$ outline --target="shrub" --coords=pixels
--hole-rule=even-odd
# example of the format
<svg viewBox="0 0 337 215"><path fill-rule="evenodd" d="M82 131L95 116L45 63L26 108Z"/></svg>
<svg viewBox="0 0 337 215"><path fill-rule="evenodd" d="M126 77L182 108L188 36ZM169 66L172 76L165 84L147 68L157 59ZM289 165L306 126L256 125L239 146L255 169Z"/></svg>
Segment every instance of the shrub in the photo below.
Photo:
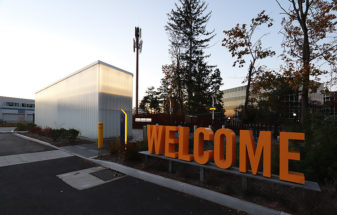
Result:
<svg viewBox="0 0 337 215"><path fill-rule="evenodd" d="M17 123L16 125L16 129L14 130L19 131L25 131L29 130L33 127L36 126L35 124L31 123Z"/></svg>
<svg viewBox="0 0 337 215"><path fill-rule="evenodd" d="M144 141L140 141L140 151L148 151L148 145L147 140L142 140Z"/></svg>
<svg viewBox="0 0 337 215"><path fill-rule="evenodd" d="M108 145L110 154L112 155L117 154L117 155L119 154L121 150L121 146L120 139L119 137L117 137L113 138L114 139L108 141Z"/></svg>
<svg viewBox="0 0 337 215"><path fill-rule="evenodd" d="M125 160L139 160L140 158L140 157L139 153L138 153L140 149L140 145L139 142L134 142L130 143L127 143L125 154Z"/></svg>
<svg viewBox="0 0 337 215"><path fill-rule="evenodd" d="M71 143L75 141L79 133L79 131L75 129L70 129L66 131L66 136L69 142Z"/></svg>
<svg viewBox="0 0 337 215"><path fill-rule="evenodd" d="M42 128L40 135L45 136L50 136L50 133L52 129L48 127L47 127L43 129Z"/></svg>
<svg viewBox="0 0 337 215"><path fill-rule="evenodd" d="M59 130L59 134L62 139L68 138L67 137L67 130L64 128L60 128Z"/></svg>
<svg viewBox="0 0 337 215"><path fill-rule="evenodd" d="M308 137L306 141L304 150L303 151L303 158L302 167L309 179L317 181L324 183L337 183L337 161L336 157L337 151L337 121L329 120L313 120L311 131L310 133L306 134ZM302 159L302 152L301 157Z"/></svg>
<svg viewBox="0 0 337 215"><path fill-rule="evenodd" d="M27 129L26 124L22 123L17 123L16 128L15 130L18 131L25 131Z"/></svg>
<svg viewBox="0 0 337 215"><path fill-rule="evenodd" d="M36 126L32 127L29 129L30 132L38 134L41 134L42 129L40 128L42 127Z"/></svg>
<svg viewBox="0 0 337 215"><path fill-rule="evenodd" d="M60 129L52 129L49 134L49 136L54 140L52 141L56 141L60 136Z"/></svg>

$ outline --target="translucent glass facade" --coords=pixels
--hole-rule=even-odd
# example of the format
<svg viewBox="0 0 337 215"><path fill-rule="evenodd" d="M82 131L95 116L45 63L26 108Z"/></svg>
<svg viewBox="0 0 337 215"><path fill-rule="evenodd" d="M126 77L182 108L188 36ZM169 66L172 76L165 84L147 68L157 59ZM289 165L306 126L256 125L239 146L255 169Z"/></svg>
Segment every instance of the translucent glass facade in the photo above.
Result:
<svg viewBox="0 0 337 215"><path fill-rule="evenodd" d="M246 86L240 86L242 87L238 87L229 89L223 91L223 102L226 116L233 116L235 113L234 109L240 106L244 105L245 101L246 90Z"/></svg>
<svg viewBox="0 0 337 215"><path fill-rule="evenodd" d="M132 74L100 61L98 61L81 70L39 91L35 94L36 108L36 124L42 127L61 128L74 128L80 131L80 135L95 139L97 138L97 126L98 122L103 122L104 128L104 137L119 136L119 126L120 128L119 116L121 107L130 113L131 120L132 96ZM131 128L131 121L129 127Z"/></svg>

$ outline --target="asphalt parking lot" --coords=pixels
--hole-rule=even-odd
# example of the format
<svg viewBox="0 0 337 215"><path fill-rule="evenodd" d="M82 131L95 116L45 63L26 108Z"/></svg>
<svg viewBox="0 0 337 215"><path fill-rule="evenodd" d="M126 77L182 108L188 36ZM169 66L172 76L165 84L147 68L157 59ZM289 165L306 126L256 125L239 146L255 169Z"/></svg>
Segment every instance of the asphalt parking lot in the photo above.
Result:
<svg viewBox="0 0 337 215"><path fill-rule="evenodd" d="M67 157L0 167L0 214L78 214L170 214L234 214L233 210L159 186L128 176L98 186L83 190L78 190L70 186L60 179L57 175L96 166L96 165L80 158L73 156ZM24 140L11 134L2 134L0 136L0 156L27 153L49 151L54 149L36 143Z"/></svg>

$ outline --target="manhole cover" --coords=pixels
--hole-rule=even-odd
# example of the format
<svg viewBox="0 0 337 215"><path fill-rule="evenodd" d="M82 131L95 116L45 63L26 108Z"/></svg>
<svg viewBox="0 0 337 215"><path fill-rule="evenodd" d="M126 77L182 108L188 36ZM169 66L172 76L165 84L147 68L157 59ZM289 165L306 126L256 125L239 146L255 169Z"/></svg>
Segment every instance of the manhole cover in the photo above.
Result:
<svg viewBox="0 0 337 215"><path fill-rule="evenodd" d="M91 173L90 174L104 181L108 181L122 176L122 174L108 169L104 169L99 171Z"/></svg>

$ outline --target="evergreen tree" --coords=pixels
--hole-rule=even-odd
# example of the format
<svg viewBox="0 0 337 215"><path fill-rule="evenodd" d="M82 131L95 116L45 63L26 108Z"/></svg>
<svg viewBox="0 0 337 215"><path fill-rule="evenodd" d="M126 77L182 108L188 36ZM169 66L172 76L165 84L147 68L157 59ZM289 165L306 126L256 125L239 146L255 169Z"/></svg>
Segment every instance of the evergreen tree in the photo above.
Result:
<svg viewBox="0 0 337 215"><path fill-rule="evenodd" d="M215 70L211 77L211 86L212 86L211 90L211 94L214 95L215 99L215 102L216 112L224 112L223 103L223 91L220 90L220 86L221 87L223 83L222 82L221 73L219 69L215 69Z"/></svg>
<svg viewBox="0 0 337 215"><path fill-rule="evenodd" d="M162 66L162 70L164 74L164 76L161 81L161 85L158 90L160 92L161 104L163 108L164 112L165 112L169 113L170 101L171 103L171 107L173 108L173 112L183 114L184 112L184 107L183 109L184 103L184 95L181 80L180 73L174 61L173 61L171 65L164 65Z"/></svg>
<svg viewBox="0 0 337 215"><path fill-rule="evenodd" d="M160 103L159 94L160 94L157 90L156 92L155 88L152 86L147 89L146 94L143 98L141 102L139 107L145 111L148 112L155 113L160 112Z"/></svg>
<svg viewBox="0 0 337 215"><path fill-rule="evenodd" d="M205 13L207 6L204 1L196 0L179 0L179 5L175 3L175 8L168 15L168 22L166 26L166 30L169 34L170 38L170 48L171 56L173 54L176 63L175 78L177 78L176 82L181 89L177 91L186 95L179 95L179 99L187 98L185 102L180 102L180 105L185 104L187 112L191 114L200 113L205 113L211 105L211 96L215 93L217 99L222 96L218 96L223 92L213 90L217 87L212 85L217 82L212 81L215 66L211 66L207 64L206 59L211 55L206 55L204 52L212 38L215 36L214 31L206 31L206 25L211 16L211 12ZM215 76L221 79L221 75Z"/></svg>

